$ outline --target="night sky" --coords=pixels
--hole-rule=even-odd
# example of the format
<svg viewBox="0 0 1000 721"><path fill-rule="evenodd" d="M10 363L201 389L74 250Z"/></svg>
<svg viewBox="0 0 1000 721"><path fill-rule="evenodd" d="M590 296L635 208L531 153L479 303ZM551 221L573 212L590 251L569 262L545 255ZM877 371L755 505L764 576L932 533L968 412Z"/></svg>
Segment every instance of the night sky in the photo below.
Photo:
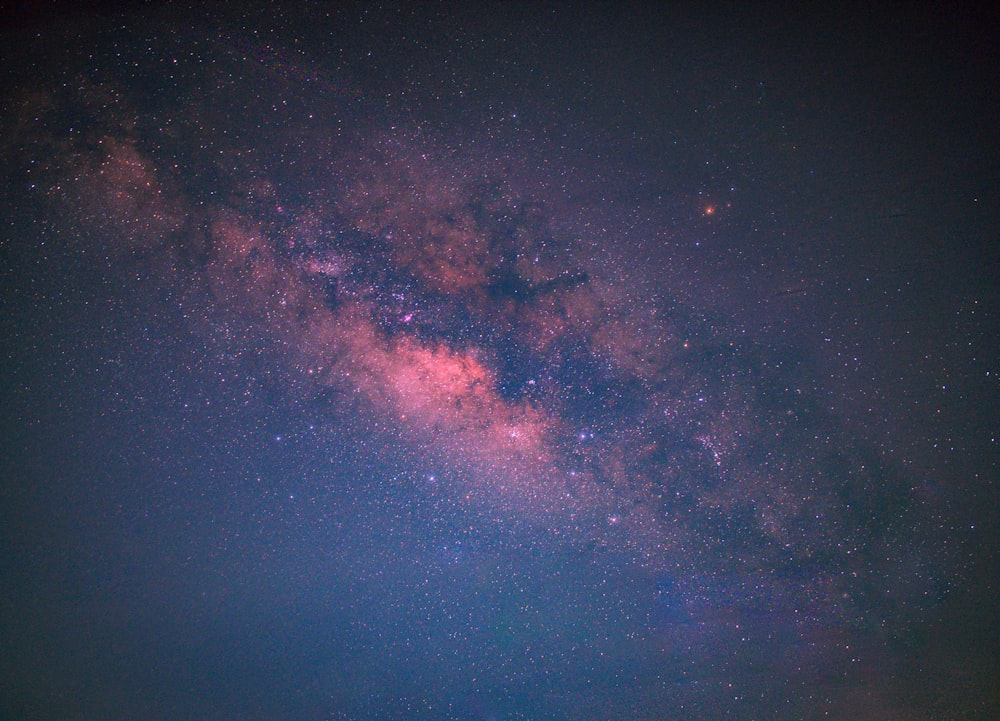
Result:
<svg viewBox="0 0 1000 721"><path fill-rule="evenodd" d="M438 4L261 3L19 6L0 34L0 720L619 721L775 719L959 720L1000 718L998 418L1000 406L1000 25L968 8L808 9L757 4L503 4L489 11Z"/></svg>

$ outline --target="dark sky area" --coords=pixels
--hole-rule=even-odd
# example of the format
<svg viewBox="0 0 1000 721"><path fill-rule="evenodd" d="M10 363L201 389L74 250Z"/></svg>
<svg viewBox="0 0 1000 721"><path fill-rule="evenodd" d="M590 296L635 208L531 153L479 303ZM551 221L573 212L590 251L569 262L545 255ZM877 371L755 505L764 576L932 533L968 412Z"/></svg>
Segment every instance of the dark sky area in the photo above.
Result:
<svg viewBox="0 0 1000 721"><path fill-rule="evenodd" d="M939 721L1000 718L1000 618L997 604L1000 213L998 26L992 15L942 5L816 8L752 4L411 4L262 3L23 4L3 17L0 61L0 720L647 721L666 719Z"/></svg>

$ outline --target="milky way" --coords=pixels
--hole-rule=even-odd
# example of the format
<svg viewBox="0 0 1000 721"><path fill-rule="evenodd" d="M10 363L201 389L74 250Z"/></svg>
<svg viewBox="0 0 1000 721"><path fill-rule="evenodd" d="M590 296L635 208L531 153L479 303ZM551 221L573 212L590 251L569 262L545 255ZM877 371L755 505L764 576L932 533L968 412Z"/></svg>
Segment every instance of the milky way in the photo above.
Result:
<svg viewBox="0 0 1000 721"><path fill-rule="evenodd" d="M147 44L100 40L98 62L74 57L8 96L3 132L7 187L33 233L11 255L40 274L79 267L95 309L39 322L105 328L114 340L85 342L99 370L119 363L115 382L92 370L105 401L76 403L74 372L51 385L68 395L60 410L80 406L124 444L110 467L136 469L92 493L101 521L73 520L116 550L69 541L70 574L86 591L73 614L85 620L87 603L122 608L136 630L100 631L130 639L108 664L127 676L119 701L124 713L225 718L815 718L873 711L878 718L918 718L894 688L892 656L946 596L952 547L937 540L936 511L904 468L834 411L804 354L777 347L690 293L690 263L666 273L612 221L596 227L593 209L572 196L559 176L583 172L539 156L550 141L529 140L520 153L501 132L435 128L403 100L375 98L288 41L265 42L234 27L205 33L166 24ZM718 212L695 186L669 203L673 238L696 233ZM108 680L100 676L76 718L103 717ZM70 306L75 281L47 278L44 295ZM46 708L73 710L65 689ZM149 679L173 673L170 691ZM106 643L83 644L104 659Z"/></svg>

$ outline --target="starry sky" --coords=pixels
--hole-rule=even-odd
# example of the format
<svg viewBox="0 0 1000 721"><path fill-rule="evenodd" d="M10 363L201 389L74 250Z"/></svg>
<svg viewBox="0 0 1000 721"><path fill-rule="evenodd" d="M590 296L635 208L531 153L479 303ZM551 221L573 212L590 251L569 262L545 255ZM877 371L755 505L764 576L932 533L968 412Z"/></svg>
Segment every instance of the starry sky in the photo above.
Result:
<svg viewBox="0 0 1000 721"><path fill-rule="evenodd" d="M764 4L504 4L486 11L457 4L193 3L19 5L0 30L0 719L386 720L987 719L1000 715L1000 618L997 611L1000 256L1000 105L996 18L936 5L819 11Z"/></svg>

